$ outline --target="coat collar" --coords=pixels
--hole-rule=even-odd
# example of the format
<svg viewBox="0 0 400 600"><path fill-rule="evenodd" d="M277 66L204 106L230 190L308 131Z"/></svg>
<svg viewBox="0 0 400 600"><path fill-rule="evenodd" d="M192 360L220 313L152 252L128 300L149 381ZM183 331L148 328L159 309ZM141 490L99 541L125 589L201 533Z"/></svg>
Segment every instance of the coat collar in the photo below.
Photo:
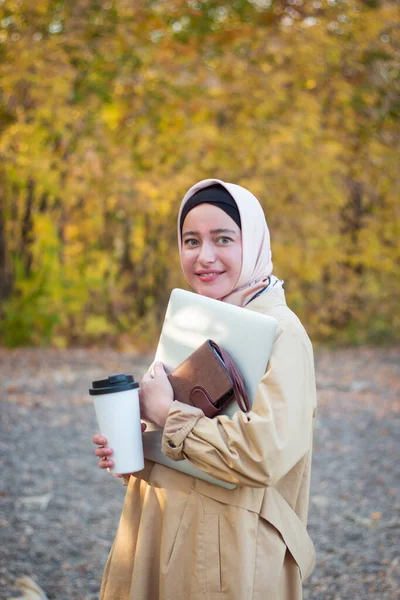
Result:
<svg viewBox="0 0 400 600"><path fill-rule="evenodd" d="M279 306L287 306L284 290L281 288L275 289L274 288L265 291L247 305L245 308L259 312L263 312L272 308Z"/></svg>

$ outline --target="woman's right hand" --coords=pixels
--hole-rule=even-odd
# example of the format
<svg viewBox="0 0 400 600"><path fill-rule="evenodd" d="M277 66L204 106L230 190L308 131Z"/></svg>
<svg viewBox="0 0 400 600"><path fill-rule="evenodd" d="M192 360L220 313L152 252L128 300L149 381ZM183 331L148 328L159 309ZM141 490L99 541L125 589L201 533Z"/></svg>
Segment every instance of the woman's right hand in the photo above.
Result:
<svg viewBox="0 0 400 600"><path fill-rule="evenodd" d="M99 468L104 469L112 468L114 465L112 458L110 458L113 452L112 448L108 447L106 438L100 434L95 434L92 439L92 442L98 446L100 446L94 450L95 455L100 459L98 465ZM143 434L147 426L143 421L140 426Z"/></svg>
<svg viewBox="0 0 400 600"><path fill-rule="evenodd" d="M108 447L106 438L100 434L95 434L92 439L93 443L100 447L94 450L95 455L100 459L98 465L99 468L103 469L112 468L114 464L113 460L109 458L113 454L112 448Z"/></svg>

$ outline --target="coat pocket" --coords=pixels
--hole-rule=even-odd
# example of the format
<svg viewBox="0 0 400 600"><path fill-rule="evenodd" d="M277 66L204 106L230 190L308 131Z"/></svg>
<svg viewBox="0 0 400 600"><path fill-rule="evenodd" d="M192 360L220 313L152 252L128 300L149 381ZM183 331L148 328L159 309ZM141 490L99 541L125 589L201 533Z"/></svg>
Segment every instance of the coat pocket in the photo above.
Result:
<svg viewBox="0 0 400 600"><path fill-rule="evenodd" d="M211 593L222 592L221 568L221 554L220 531L220 521L219 514L209 514L205 513L205 534L204 538L205 544L205 554L206 580L207 592Z"/></svg>

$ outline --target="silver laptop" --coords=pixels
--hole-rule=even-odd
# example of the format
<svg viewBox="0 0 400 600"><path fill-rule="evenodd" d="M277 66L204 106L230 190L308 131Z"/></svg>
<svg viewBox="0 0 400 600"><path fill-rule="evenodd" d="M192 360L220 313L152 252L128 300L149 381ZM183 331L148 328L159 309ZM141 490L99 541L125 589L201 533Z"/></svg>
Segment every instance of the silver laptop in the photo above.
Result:
<svg viewBox="0 0 400 600"><path fill-rule="evenodd" d="M254 398L257 387L266 370L278 322L272 317L180 289L174 289L171 294L154 361L161 361L169 373L208 339L212 339L228 351L243 376L250 401ZM143 435L145 457L156 462L226 488L231 489L236 486L215 479L194 466L187 460L175 462L164 455L161 449L162 430L158 429L154 424L148 423L148 428ZM240 408L234 400L222 413L231 416Z"/></svg>

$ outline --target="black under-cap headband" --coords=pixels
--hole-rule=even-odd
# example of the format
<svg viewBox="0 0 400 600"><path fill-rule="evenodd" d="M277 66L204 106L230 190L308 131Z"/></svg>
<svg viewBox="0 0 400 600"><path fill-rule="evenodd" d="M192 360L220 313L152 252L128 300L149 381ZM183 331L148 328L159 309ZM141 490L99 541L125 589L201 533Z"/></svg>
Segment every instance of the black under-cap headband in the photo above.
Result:
<svg viewBox="0 0 400 600"><path fill-rule="evenodd" d="M211 186L201 189L188 199L183 208L180 219L180 231L182 232L183 223L188 213L196 206L203 203L208 203L216 206L221 209L233 219L241 230L241 221L239 211L236 202L226 188L220 184L213 184Z"/></svg>

